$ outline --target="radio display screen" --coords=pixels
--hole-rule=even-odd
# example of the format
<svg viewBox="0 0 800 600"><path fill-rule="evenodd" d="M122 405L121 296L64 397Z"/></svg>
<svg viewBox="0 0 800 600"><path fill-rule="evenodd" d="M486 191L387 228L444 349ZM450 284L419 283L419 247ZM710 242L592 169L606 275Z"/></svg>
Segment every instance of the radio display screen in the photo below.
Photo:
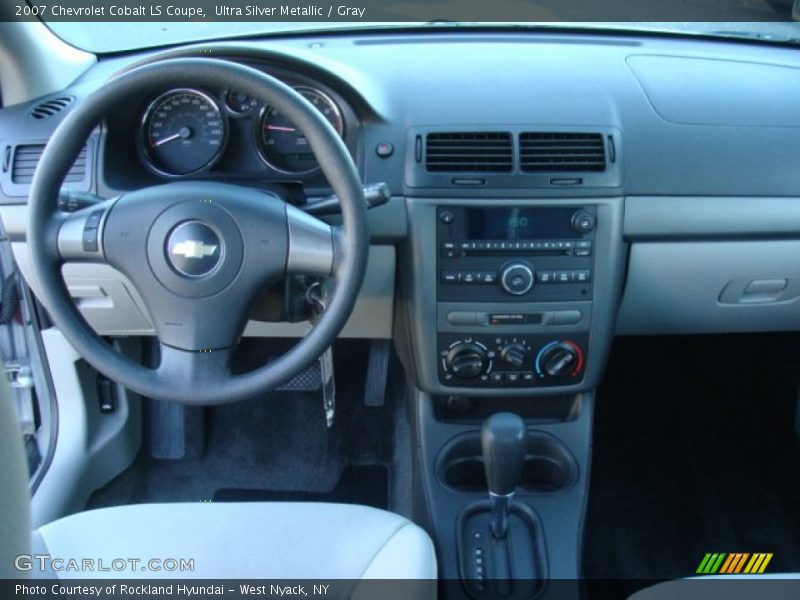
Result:
<svg viewBox="0 0 800 600"><path fill-rule="evenodd" d="M466 240L526 240L549 239L568 239L576 237L575 232L572 228L570 220L576 208L552 208L526 207L498 208L470 208L466 210Z"/></svg>

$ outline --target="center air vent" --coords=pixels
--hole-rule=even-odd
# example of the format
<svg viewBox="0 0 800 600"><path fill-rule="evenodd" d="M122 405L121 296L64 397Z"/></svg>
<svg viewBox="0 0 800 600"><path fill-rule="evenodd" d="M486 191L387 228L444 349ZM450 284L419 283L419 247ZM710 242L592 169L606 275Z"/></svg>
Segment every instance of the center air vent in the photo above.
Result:
<svg viewBox="0 0 800 600"><path fill-rule="evenodd" d="M602 135L597 133L524 132L519 135L520 155L520 171L525 172L559 172L566 171L573 172L604 171L606 167L604 139Z"/></svg>
<svg viewBox="0 0 800 600"><path fill-rule="evenodd" d="M16 184L30 184L33 178L34 173L45 147L44 144L18 145L14 150L11 174L11 181ZM80 182L85 180L86 176L87 148L84 146L75 162L65 178L63 182Z"/></svg>
<svg viewBox="0 0 800 600"><path fill-rule="evenodd" d="M53 116L68 106L73 101L73 97L69 96L64 96L43 101L34 106L29 113L30 117L39 120Z"/></svg>
<svg viewBox="0 0 800 600"><path fill-rule="evenodd" d="M513 166L512 143L511 133L506 132L440 132L436 133L428 133L426 137L426 167L429 172L511 172Z"/></svg>

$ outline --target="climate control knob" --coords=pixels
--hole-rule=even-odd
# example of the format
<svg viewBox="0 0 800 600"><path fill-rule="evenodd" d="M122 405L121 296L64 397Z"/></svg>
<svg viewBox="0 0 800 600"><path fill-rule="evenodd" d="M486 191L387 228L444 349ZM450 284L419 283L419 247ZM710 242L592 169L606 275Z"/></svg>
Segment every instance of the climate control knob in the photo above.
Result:
<svg viewBox="0 0 800 600"><path fill-rule="evenodd" d="M478 344L465 342L460 342L451 348L445 359L446 370L459 379L472 379L477 377L484 373L488 364L488 356L485 348Z"/></svg>
<svg viewBox="0 0 800 600"><path fill-rule="evenodd" d="M506 363L514 367L519 369L525 366L528 353L527 348L521 344L515 343L507 345L500 349L500 358Z"/></svg>
<svg viewBox="0 0 800 600"><path fill-rule="evenodd" d="M581 369L583 361L583 356L579 347L571 342L565 341L563 342L555 342L544 347L540 352L536 359L536 369L540 376L555 378L563 377L577 372Z"/></svg>
<svg viewBox="0 0 800 600"><path fill-rule="evenodd" d="M518 262L507 265L502 271L500 278L500 283L503 289L508 293L514 295L521 295L526 293L532 288L534 281L534 274L533 269L524 263Z"/></svg>

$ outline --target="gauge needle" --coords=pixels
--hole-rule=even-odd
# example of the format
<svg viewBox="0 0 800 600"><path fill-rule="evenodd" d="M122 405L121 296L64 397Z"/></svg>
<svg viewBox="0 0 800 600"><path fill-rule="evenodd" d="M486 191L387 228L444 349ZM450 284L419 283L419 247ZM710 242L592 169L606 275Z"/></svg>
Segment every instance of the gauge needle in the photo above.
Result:
<svg viewBox="0 0 800 600"><path fill-rule="evenodd" d="M265 126L269 130L275 130L287 132L295 132L296 130L295 128L283 126L271 125L269 124Z"/></svg>
<svg viewBox="0 0 800 600"><path fill-rule="evenodd" d="M191 130L187 127L183 127L176 133L171 135L152 143L151 147L155 148L172 141L178 139L188 139L191 135Z"/></svg>

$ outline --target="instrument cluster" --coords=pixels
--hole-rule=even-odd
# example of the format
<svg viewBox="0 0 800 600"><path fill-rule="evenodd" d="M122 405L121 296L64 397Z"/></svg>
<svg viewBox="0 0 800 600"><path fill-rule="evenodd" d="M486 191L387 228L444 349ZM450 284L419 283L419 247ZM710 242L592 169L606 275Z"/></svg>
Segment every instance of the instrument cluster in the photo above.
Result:
<svg viewBox="0 0 800 600"><path fill-rule="evenodd" d="M148 101L142 110L137 135L137 147L139 156L145 166L156 175L173 178L187 177L204 173L215 167L225 156L232 138L236 139L236 144L251 149L258 156L261 166L278 175L297 176L312 175L319 168L305 135L275 108L236 90L229 89L212 91L192 88L175 88L167 90ZM341 137L345 137L345 121L342 109L330 93L309 85L293 85L295 90L317 108Z"/></svg>

